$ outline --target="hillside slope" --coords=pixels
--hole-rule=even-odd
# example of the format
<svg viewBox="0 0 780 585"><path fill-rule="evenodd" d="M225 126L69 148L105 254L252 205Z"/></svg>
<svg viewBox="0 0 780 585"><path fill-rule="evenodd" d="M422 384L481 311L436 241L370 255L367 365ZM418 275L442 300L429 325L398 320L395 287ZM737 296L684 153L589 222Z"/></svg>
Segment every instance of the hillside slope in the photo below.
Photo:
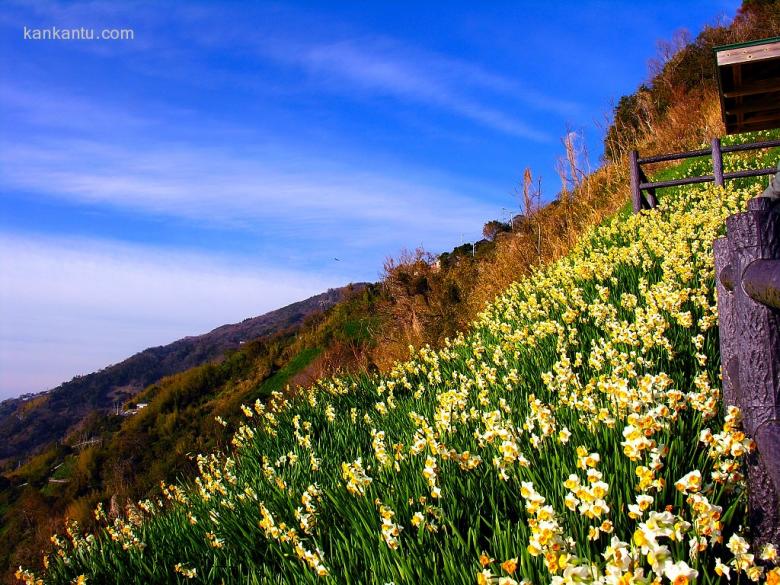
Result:
<svg viewBox="0 0 780 585"><path fill-rule="evenodd" d="M276 392L267 406L260 402L243 409L248 420L236 430L231 454L197 456L200 474L193 484L164 486L165 502L143 501L86 539L72 526L69 538L59 538L45 574L46 582L68 583L83 575L91 582L126 582L367 583L580 583L714 582L725 569L757 578L763 571L746 552L742 534L746 505L740 462L753 445L739 430L739 412L721 412L711 242L723 229L724 221L762 188L754 181L728 188L681 188L654 212L613 220L590 232L568 257L514 285L484 311L471 330L437 351L425 348L384 376L326 380L294 397ZM767 582L776 582L780 572L773 568Z"/></svg>
<svg viewBox="0 0 780 585"><path fill-rule="evenodd" d="M395 346L385 346L375 361L383 368L404 357L409 344L439 347L446 337L452 337L472 322L483 308L515 280L530 273L533 267L546 265L564 256L588 229L624 207L629 181L629 153L636 149L644 156L702 148L724 133L713 53L715 46L780 35L780 2L776 0L744 0L733 19L706 26L693 40L680 30L671 41L658 39L658 54L650 59L648 76L638 84L636 91L619 99L604 138L604 158L600 167L581 155L586 146L593 152L593 144L586 145L582 136L570 135L572 147L566 153L565 188L557 194L546 176L544 184L531 168L526 168L515 192L522 200L523 214L504 226L510 233L501 233L489 243L480 242L473 259L471 243L444 256L436 263L421 262L419 256L401 258L384 280L393 297L388 311L393 317ZM651 175L669 163L644 168ZM541 207L537 198L553 201ZM486 223L500 226L500 221Z"/></svg>
<svg viewBox="0 0 780 585"><path fill-rule="evenodd" d="M90 412L106 410L123 403L142 389L162 378L220 358L226 351L238 348L241 343L301 325L306 317L331 307L342 299L346 291L345 287L328 291L257 317L249 318L239 323L221 326L206 334L184 338L167 345L146 349L121 362L85 376L80 376L45 393L26 399L10 399L0 403L0 460L23 458L42 446L62 438ZM364 284L357 284L352 288L361 288Z"/></svg>
<svg viewBox="0 0 780 585"><path fill-rule="evenodd" d="M264 401L274 392L347 368L367 367L362 361L373 343L371 332L376 322L373 308L377 297L377 287L371 285L344 288L341 300L332 307L310 314L302 323L245 343L235 350L228 350L222 358L163 378L133 396L133 403L146 403L144 408L126 410L119 416L112 410L91 412L79 424L77 430L0 476L0 567L4 573L1 582L16 583L13 573L19 565L39 562L41 550L49 546L50 533L62 530L64 518L76 520L88 528L95 522L92 511L98 502L105 502L116 515L124 502L153 494L162 482L193 476L197 469L191 455L198 451L211 451L229 446L230 434L218 421L240 417L242 402Z"/></svg>
<svg viewBox="0 0 780 585"><path fill-rule="evenodd" d="M325 321L307 328L306 340L283 337L266 346L247 344L220 363L196 368L154 384L136 397L151 404L132 418L103 417L88 424L104 440L98 447L50 449L0 482L0 553L0 563L35 567L38 550L49 553L45 582L68 582L84 575L91 582L425 582L573 582L646 583L655 572L679 583L718 581L715 558L733 564L744 507L738 468L724 450L740 455L751 445L739 432L736 412L726 420L717 411L718 368L708 243L724 214L744 203L750 184L731 185L726 201L717 190L682 189L662 194L670 206L646 221L617 219L594 232L587 228L618 211L627 199L626 150L691 149L721 132L712 78L702 78L712 45L780 31L780 2L746 0L733 24L707 28L635 93L621 101L607 141L608 160L579 187L526 217L520 227L473 256L452 254L448 262L410 263L396 274L397 288L386 276L380 294L356 306L340 303ZM85 540L75 525L49 551L48 536L65 517L84 520L100 500L104 528ZM345 377L292 396L284 387L309 382L324 372L373 371L375 363L390 373L383 377ZM692 173L708 174L708 161L694 161L663 172L666 178ZM525 277L485 311L466 335L456 334L519 275ZM694 533L711 538L701 552L697 559L689 547ZM161 479L182 482L165 488L164 506L151 486ZM442 351L421 350L409 363L393 363L426 342ZM531 268L564 257L579 240L576 252L545 272ZM718 441L699 445L697 431L709 427ZM695 466L702 474L703 490L693 494L698 474L687 475ZM684 476L691 501L672 484ZM669 538L667 506L674 520L675 539ZM769 165L742 157L730 164ZM144 499L144 504L124 506L127 497ZM191 483L200 466L200 483Z"/></svg>

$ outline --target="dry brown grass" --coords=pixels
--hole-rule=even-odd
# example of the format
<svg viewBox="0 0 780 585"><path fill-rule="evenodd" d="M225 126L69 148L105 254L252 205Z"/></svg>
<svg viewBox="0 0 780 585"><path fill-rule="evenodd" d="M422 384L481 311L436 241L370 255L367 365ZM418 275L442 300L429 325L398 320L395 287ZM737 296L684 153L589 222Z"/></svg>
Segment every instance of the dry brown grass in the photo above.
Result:
<svg viewBox="0 0 780 585"><path fill-rule="evenodd" d="M529 272L535 266L548 264L567 254L587 229L603 221L622 207L629 198L628 188L629 184L628 147L625 155L616 161L607 163L597 170L583 177L580 182L556 201L531 213L523 230L503 236L498 242L493 257L479 264L475 285L469 296L469 316L472 320L484 307L513 282ZM710 138L724 134L717 95L712 90L697 90L677 98L661 120L654 120L652 131L643 136L636 147L645 155L692 149L709 142ZM577 177L571 153L568 148L564 159L571 169L570 174Z"/></svg>
<svg viewBox="0 0 780 585"><path fill-rule="evenodd" d="M569 131L563 139L563 152L557 164L562 188L557 200L543 207L534 201L532 173L526 169L518 195L525 204L524 221L511 232L497 236L493 252L476 260L462 258L449 268L438 272L415 259L407 258L395 263L384 279L390 294L384 305L386 311L381 339L372 359L381 369L408 355L408 345L439 345L456 331L465 328L485 306L512 283L530 272L534 267L551 263L568 253L587 229L603 221L625 205L629 198L629 153L636 149L644 156L699 148L724 132L712 68L712 46L780 34L780 2L745 4L731 24L706 27L693 42L682 33L668 43L659 42L659 55L650 71L650 85L642 85L626 104L621 123L615 124L609 118L603 130L608 130L610 157L597 170L590 172L585 146ZM406 284L424 272L427 290L403 290L396 278L405 272ZM457 302L450 302L453 286L459 291Z"/></svg>
<svg viewBox="0 0 780 585"><path fill-rule="evenodd" d="M370 353L367 347L359 343L339 340L332 340L322 353L315 358L304 368L292 376L287 383L288 388L308 387L318 380L340 375L347 373L366 372L370 370Z"/></svg>
<svg viewBox="0 0 780 585"><path fill-rule="evenodd" d="M559 164L562 190L556 200L544 206L538 204L539 189L530 171L526 170L518 193L524 203L524 218L511 232L498 235L493 252L475 260L463 258L445 270L437 270L432 257L420 250L387 262L383 279L385 299L381 306L384 324L378 345L372 352L371 360L382 370L407 357L409 344L416 347L426 344L437 346L473 321L483 308L512 283L530 272L534 267L551 263L569 253L585 231L618 211L629 199L628 152L637 147L643 155L697 148L723 132L717 96L712 90L698 88L676 98L661 118L649 120L648 131L640 136L634 134L621 137L623 156L614 161L608 161L595 171L589 172L585 146L569 131L562 141L563 151ZM453 299L452 290L457 290L459 298Z"/></svg>
<svg viewBox="0 0 780 585"><path fill-rule="evenodd" d="M655 126L654 131L643 137L638 146L639 151L644 155L648 154L665 153L693 148L709 142L711 138L723 135L725 130L722 122L717 92L713 87L701 90L697 90L675 101L667 112L663 121Z"/></svg>

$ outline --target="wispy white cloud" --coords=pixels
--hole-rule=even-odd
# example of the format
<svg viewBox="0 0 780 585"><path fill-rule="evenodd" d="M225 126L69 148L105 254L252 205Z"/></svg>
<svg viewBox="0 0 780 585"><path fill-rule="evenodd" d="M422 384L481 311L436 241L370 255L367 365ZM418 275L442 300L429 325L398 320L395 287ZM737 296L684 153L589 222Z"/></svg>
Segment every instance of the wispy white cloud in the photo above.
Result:
<svg viewBox="0 0 780 585"><path fill-rule="evenodd" d="M118 105L109 98L65 90L55 85L36 87L33 80L10 81L0 89L0 111L11 131L0 134L0 187L73 202L114 206L118 209L253 230L293 231L305 224L307 239L324 238L345 247L368 241L384 255L425 236L425 244L434 249L446 248L462 233L478 233L480 220L494 214L494 205L479 200L496 191L494 186L469 184L467 179L395 159L391 164L381 156L363 150L357 141L334 153L327 146L296 143L294 138L270 135L256 129L233 140L241 131L201 113L183 112L174 105L146 100L144 109L133 109L133 100ZM544 140L545 136L516 118L475 98L473 92L522 93L514 82L469 63L450 59L383 37L368 37L364 41L300 42L286 29L267 35L250 34L248 22L236 21L235 12L204 5L178 4L165 11L135 10L108 2L69 3L46 0L38 5L15 1L14 23L24 22L26 15L60 26L118 26L128 21L139 27L144 43L133 49L160 56L174 46L162 25L180 19L176 34L190 36L193 43L222 43L219 50L248 51L256 58L304 69L327 85L330 78L347 94L362 86L368 93L388 93L407 100L434 105L508 133ZM210 74L208 66L191 77ZM235 74L252 76L245 69Z"/></svg>
<svg viewBox="0 0 780 585"><path fill-rule="evenodd" d="M446 57L383 37L362 37L356 40L350 39L327 43L295 43L288 40L264 40L257 49L279 62L299 67L328 86L331 90L353 95L357 93L387 96L440 108L495 130L538 142L549 142L553 140L550 134L525 122L521 112L527 115L530 110L564 116L575 114L581 108L574 102L543 94L519 82L488 71L472 63Z"/></svg>
<svg viewBox="0 0 780 585"><path fill-rule="evenodd" d="M47 129L51 133L56 135L56 131L83 131L87 126L105 130L113 128L134 129L148 128L152 123L152 119L147 116L121 108L107 106L87 97L82 97L48 87L31 88L9 82L0 85L0 119L7 118L9 123L29 125Z"/></svg>
<svg viewBox="0 0 780 585"><path fill-rule="evenodd" d="M87 373L121 360L144 348L169 342L184 336L201 333L220 325L257 315L345 283L339 275L303 273L264 265L260 262L244 264L218 256L180 252L152 247L132 246L93 239L32 238L28 236L0 235L0 270L4 283L0 290L0 398L28 391L38 391L54 386L75 375Z"/></svg>
<svg viewBox="0 0 780 585"><path fill-rule="evenodd" d="M426 244L435 249L452 243L454 234L476 231L480 218L489 216L492 208L471 193L473 186L457 184L456 178L424 177L422 170L378 171L348 161L327 159L292 147L257 145L234 150L158 142L123 146L96 138L61 138L28 139L13 145L0 139L0 187L83 204L96 204L155 216L176 217L209 225L287 236L294 235L312 241L328 241L340 247L353 245L355 240L370 234L373 248L388 253L425 234Z"/></svg>
<svg viewBox="0 0 780 585"><path fill-rule="evenodd" d="M98 1L69 3L46 0L38 4L16 3L15 24L20 27L26 15L60 26L134 26L138 34L131 44L87 43L74 45L74 49L105 54L130 52L136 55L134 68L154 75L180 79L187 84L210 83L215 79L248 88L263 86L265 80L259 80L253 68L228 71L215 66L198 68L197 50L182 51L178 36L170 37L174 28L192 43L191 49L239 53L256 60L266 60L304 72L312 82L347 97L389 96L409 103L431 107L499 132L535 142L553 142L556 138L543 128L528 121L535 113L546 112L563 118L578 115L582 109L578 102L536 89L532 80L518 80L497 73L478 63L450 57L390 36L373 34L349 26L342 22L320 27L317 36L301 33L310 15L277 6L253 6L246 21L237 20L235 13L220 6L185 3L169 6L167 10L139 10L130 5ZM190 74L197 67L197 75Z"/></svg>
<svg viewBox="0 0 780 585"><path fill-rule="evenodd" d="M482 98L502 96L514 98L517 110L525 105L540 111L546 111L564 115L576 112L581 108L577 103L562 99L556 95L544 95L518 80L492 72L474 63L442 55L402 43L395 39L371 36L329 43L296 46L282 45L275 55L301 60L306 66L377 89L417 97L435 102L441 100L446 106L448 98L481 91ZM494 95L485 96L486 91Z"/></svg>

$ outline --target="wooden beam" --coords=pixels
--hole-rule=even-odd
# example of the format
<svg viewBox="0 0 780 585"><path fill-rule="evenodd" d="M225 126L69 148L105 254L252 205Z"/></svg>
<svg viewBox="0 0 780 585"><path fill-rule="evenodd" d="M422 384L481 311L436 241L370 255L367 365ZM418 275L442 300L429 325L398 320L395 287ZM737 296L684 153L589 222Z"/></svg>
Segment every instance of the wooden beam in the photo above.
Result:
<svg viewBox="0 0 780 585"><path fill-rule="evenodd" d="M731 65L739 63L753 62L768 59L780 57L780 41L773 43L744 47L721 51L717 52L717 62L718 66Z"/></svg>
<svg viewBox="0 0 780 585"><path fill-rule="evenodd" d="M774 128L780 126L780 115L776 118L763 121L747 121L740 125L727 125L727 132L731 134L744 132L764 130Z"/></svg>
<svg viewBox="0 0 780 585"><path fill-rule="evenodd" d="M740 124L738 124L732 121L731 126L749 126L753 125L766 124L775 121L780 120L780 115L775 114L771 116L763 116L759 117L749 118L745 120Z"/></svg>
<svg viewBox="0 0 780 585"><path fill-rule="evenodd" d="M769 93L776 93L780 92L780 77L775 77L763 80L747 85L742 86L738 89L723 92L724 97L727 99Z"/></svg>
<svg viewBox="0 0 780 585"><path fill-rule="evenodd" d="M780 109L780 99L777 97L766 97L762 96L762 98L745 104L740 106L728 104L726 106L726 114L729 115L745 114L770 110L775 110Z"/></svg>
<svg viewBox="0 0 780 585"><path fill-rule="evenodd" d="M780 119L780 112L772 112L770 113L766 113L762 115L758 115L747 117L745 118L744 123L747 124L763 123L772 121Z"/></svg>

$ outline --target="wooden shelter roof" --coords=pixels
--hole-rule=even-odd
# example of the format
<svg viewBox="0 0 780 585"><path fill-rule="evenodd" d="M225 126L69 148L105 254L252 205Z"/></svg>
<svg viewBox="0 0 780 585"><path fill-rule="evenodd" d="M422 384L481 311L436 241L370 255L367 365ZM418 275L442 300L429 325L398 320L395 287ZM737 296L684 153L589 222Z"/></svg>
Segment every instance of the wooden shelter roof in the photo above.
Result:
<svg viewBox="0 0 780 585"><path fill-rule="evenodd" d="M720 92L722 117L728 134L770 129L780 127L780 36L746 43L716 47L715 52Z"/></svg>

